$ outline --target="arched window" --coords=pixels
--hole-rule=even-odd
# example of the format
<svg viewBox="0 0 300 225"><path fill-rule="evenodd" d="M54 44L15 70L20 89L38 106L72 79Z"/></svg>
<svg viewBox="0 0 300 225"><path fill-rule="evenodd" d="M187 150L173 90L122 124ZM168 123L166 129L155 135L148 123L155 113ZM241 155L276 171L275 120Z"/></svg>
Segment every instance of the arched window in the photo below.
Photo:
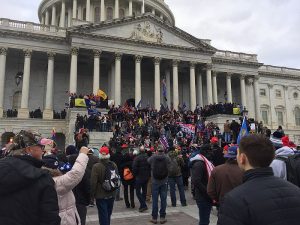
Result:
<svg viewBox="0 0 300 225"><path fill-rule="evenodd" d="M113 8L112 7L108 7L107 10L107 20L112 20L113 18Z"/></svg>
<svg viewBox="0 0 300 225"><path fill-rule="evenodd" d="M100 22L100 7L96 7L95 10L94 17L94 21L97 22L95 23Z"/></svg>
<svg viewBox="0 0 300 225"><path fill-rule="evenodd" d="M125 16L125 10L124 9L120 9L119 12L119 16L120 18L124 18Z"/></svg>
<svg viewBox="0 0 300 225"><path fill-rule="evenodd" d="M295 120L296 126L300 126L300 108L298 107L296 107L295 110Z"/></svg>
<svg viewBox="0 0 300 225"><path fill-rule="evenodd" d="M84 8L83 11L83 17L82 17L85 22L86 18L86 8Z"/></svg>

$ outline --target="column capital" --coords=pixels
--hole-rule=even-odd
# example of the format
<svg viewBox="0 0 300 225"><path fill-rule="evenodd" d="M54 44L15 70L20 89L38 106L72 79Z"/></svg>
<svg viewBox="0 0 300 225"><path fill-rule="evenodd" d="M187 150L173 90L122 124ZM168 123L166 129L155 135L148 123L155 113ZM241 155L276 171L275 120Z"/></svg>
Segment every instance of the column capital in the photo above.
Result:
<svg viewBox="0 0 300 225"><path fill-rule="evenodd" d="M161 58L159 57L155 57L154 60L155 65L156 64L160 64L161 60Z"/></svg>
<svg viewBox="0 0 300 225"><path fill-rule="evenodd" d="M123 54L118 52L115 52L115 59L117 60L121 60Z"/></svg>
<svg viewBox="0 0 300 225"><path fill-rule="evenodd" d="M256 82L261 78L258 76L254 76L253 79L254 77L254 82Z"/></svg>
<svg viewBox="0 0 300 225"><path fill-rule="evenodd" d="M212 71L212 76L215 77L217 76L217 71Z"/></svg>
<svg viewBox="0 0 300 225"><path fill-rule="evenodd" d="M274 85L272 84L267 84L268 88L271 89L272 89Z"/></svg>
<svg viewBox="0 0 300 225"><path fill-rule="evenodd" d="M79 48L77 47L72 47L71 50L71 55L76 55L77 56L79 52Z"/></svg>
<svg viewBox="0 0 300 225"><path fill-rule="evenodd" d="M204 68L206 70L212 70L212 64L206 64Z"/></svg>
<svg viewBox="0 0 300 225"><path fill-rule="evenodd" d="M49 60L53 60L56 54L55 52L49 51L48 50L47 55Z"/></svg>
<svg viewBox="0 0 300 225"><path fill-rule="evenodd" d="M23 49L23 50L25 57L31 57L32 53L32 50L30 49Z"/></svg>
<svg viewBox="0 0 300 225"><path fill-rule="evenodd" d="M284 89L284 90L288 90L289 86L287 85L282 85Z"/></svg>
<svg viewBox="0 0 300 225"><path fill-rule="evenodd" d="M243 80L246 78L246 75L242 74L240 74L240 79Z"/></svg>
<svg viewBox="0 0 300 225"><path fill-rule="evenodd" d="M101 50L94 49L93 52L95 58L100 57L100 56L102 52Z"/></svg>
<svg viewBox="0 0 300 225"><path fill-rule="evenodd" d="M0 55L5 55L6 57L8 49L9 48L4 47L0 47Z"/></svg>
<svg viewBox="0 0 300 225"><path fill-rule="evenodd" d="M180 62L180 60L175 59L173 60L172 61L173 67L178 66L178 65Z"/></svg>
<svg viewBox="0 0 300 225"><path fill-rule="evenodd" d="M229 80L230 77L230 80L233 75L233 73L229 72L228 73L227 71L226 76Z"/></svg>
<svg viewBox="0 0 300 225"><path fill-rule="evenodd" d="M138 64L139 63L142 61L143 56L139 55L135 55L135 60Z"/></svg>
<svg viewBox="0 0 300 225"><path fill-rule="evenodd" d="M254 78L248 78L247 81L249 85L253 85L254 81Z"/></svg>
<svg viewBox="0 0 300 225"><path fill-rule="evenodd" d="M190 64L190 68L195 68L195 67L197 64L197 62L191 61L188 63Z"/></svg>

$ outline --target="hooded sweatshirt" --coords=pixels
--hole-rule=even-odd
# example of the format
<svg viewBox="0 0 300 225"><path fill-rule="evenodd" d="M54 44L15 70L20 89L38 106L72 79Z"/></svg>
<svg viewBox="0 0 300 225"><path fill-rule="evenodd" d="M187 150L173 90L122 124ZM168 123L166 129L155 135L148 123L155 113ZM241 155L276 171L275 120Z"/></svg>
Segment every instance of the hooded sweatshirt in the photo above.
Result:
<svg viewBox="0 0 300 225"><path fill-rule="evenodd" d="M276 159L276 157L282 157L287 159L290 156L295 154L293 150L290 148L286 146L284 146L275 151L275 158L272 162L270 166L271 167L272 167L274 174L274 176L276 176L284 179L287 180L287 176L286 165L284 161L280 159Z"/></svg>

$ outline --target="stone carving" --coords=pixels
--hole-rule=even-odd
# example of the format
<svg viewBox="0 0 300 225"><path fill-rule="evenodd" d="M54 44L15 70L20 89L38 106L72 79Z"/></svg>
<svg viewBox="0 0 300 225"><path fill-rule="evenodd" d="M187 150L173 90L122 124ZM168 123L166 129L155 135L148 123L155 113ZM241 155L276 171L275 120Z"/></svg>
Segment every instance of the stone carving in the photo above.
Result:
<svg viewBox="0 0 300 225"><path fill-rule="evenodd" d="M163 33L160 28L156 28L155 25L151 25L151 23L147 22L143 22L145 23L140 23L136 25L132 33L131 34L130 38L136 40L140 40L150 42L163 43Z"/></svg>
<svg viewBox="0 0 300 225"><path fill-rule="evenodd" d="M93 52L94 53L94 57L100 57L100 56L102 52L103 51L99 50L94 49Z"/></svg>
<svg viewBox="0 0 300 225"><path fill-rule="evenodd" d="M50 51L46 53L48 54L47 55L49 60L53 60L56 54L56 53Z"/></svg>
<svg viewBox="0 0 300 225"><path fill-rule="evenodd" d="M160 64L161 60L161 58L159 57L155 57L154 60L155 65L156 64Z"/></svg>
<svg viewBox="0 0 300 225"><path fill-rule="evenodd" d="M0 47L0 55L5 55L6 56L7 55L7 51L8 49L4 47Z"/></svg>
<svg viewBox="0 0 300 225"><path fill-rule="evenodd" d="M32 53L32 50L30 49L23 49L23 50L25 57L31 57Z"/></svg>
<svg viewBox="0 0 300 225"><path fill-rule="evenodd" d="M79 48L75 47L71 47L71 55L78 55L79 52Z"/></svg>
<svg viewBox="0 0 300 225"><path fill-rule="evenodd" d="M136 55L135 58L136 62L139 63L140 63L143 57L144 56L138 55Z"/></svg>

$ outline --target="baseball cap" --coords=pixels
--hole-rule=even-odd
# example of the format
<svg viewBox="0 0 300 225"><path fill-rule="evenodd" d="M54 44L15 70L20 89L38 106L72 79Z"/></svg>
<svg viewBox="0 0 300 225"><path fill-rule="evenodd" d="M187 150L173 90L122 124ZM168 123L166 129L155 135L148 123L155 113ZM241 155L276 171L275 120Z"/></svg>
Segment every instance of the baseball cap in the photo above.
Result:
<svg viewBox="0 0 300 225"><path fill-rule="evenodd" d="M237 152L238 146L231 146L230 148L229 146L227 153L223 156L226 158L236 158L237 154Z"/></svg>
<svg viewBox="0 0 300 225"><path fill-rule="evenodd" d="M17 133L13 139L13 145L11 149L9 150L15 150L22 149L28 147L37 145L44 146L46 145L44 141L42 141L43 139L39 133L31 131L21 130L18 134Z"/></svg>
<svg viewBox="0 0 300 225"><path fill-rule="evenodd" d="M99 153L102 155L108 155L109 153L109 148L105 146L104 146L100 148Z"/></svg>
<svg viewBox="0 0 300 225"><path fill-rule="evenodd" d="M212 143L218 143L218 141L219 141L217 137L212 137L210 141Z"/></svg>

